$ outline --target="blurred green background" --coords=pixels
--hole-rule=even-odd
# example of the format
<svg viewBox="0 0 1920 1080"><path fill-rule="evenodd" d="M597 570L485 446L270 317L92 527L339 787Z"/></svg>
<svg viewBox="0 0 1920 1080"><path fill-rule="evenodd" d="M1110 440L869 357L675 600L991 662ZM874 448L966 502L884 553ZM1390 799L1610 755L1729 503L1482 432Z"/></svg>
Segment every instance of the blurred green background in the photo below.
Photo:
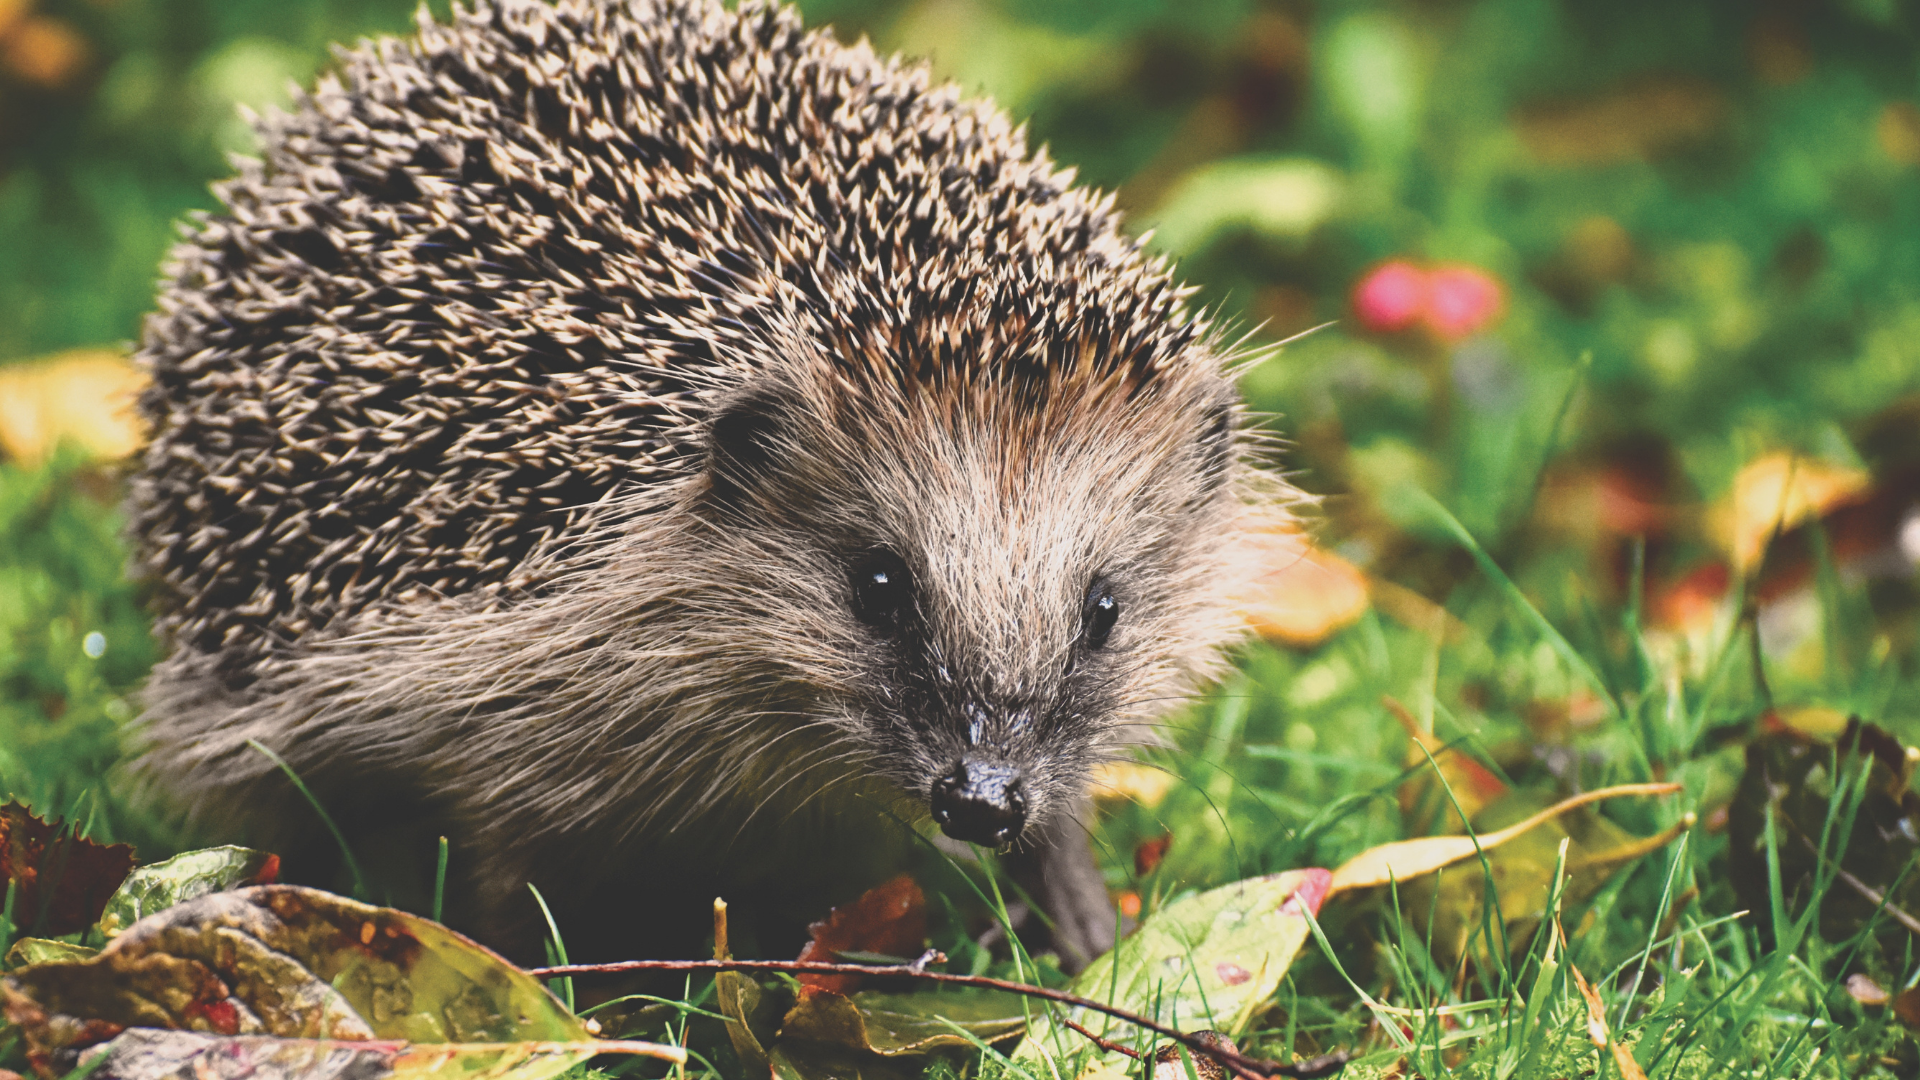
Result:
<svg viewBox="0 0 1920 1080"><path fill-rule="evenodd" d="M1288 442L1283 466L1319 503L1312 574L1283 576L1252 607L1270 642L1250 650L1231 692L1184 721L1183 786L1110 776L1135 799L1115 806L1103 836L1116 890L1216 881L1263 868L1334 863L1365 845L1437 825L1381 798L1408 755L1385 692L1519 789L1562 792L1600 783L1674 777L1689 785L1682 803L1613 815L1641 836L1697 811L1700 833L1683 858L1703 919L1734 911L1740 855L1725 839L1750 740L1781 725L1828 739L1854 713L1914 741L1920 722L1920 9L1897 0L1378 0L808 0L808 21L932 60L938 72L997 100L1086 182L1107 188L1213 308L1248 327L1254 347L1296 338L1244 375L1248 400ZM0 404L33 402L42 427L0 413L0 522L0 787L157 853L178 840L109 792L130 692L153 657L137 588L120 579L112 452L49 448L50 415L110 427L87 397L114 380L110 350L135 338L177 219L217 205L208 188L253 143L235 109L279 106L329 63L329 43L408 28L410 0L0 0ZM1616 945L1661 921L1663 865L1615 893ZM1426 495L1431 495L1518 586L1519 604ZM77 355L104 373L60 380L39 358ZM1136 857L1135 843L1174 834L1164 867ZM1887 887L1915 845L1902 840L1872 877ZM1868 966L1893 983L1911 974L1896 948Z"/></svg>

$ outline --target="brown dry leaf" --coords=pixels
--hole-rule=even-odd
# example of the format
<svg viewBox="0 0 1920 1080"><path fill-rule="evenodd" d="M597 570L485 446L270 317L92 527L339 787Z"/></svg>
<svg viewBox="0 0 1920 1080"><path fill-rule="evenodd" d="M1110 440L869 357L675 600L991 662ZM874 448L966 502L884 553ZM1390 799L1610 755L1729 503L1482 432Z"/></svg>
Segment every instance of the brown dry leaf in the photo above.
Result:
<svg viewBox="0 0 1920 1080"><path fill-rule="evenodd" d="M902 874L870 890L851 903L832 909L827 918L809 925L810 940L796 959L803 961L834 962L842 952L883 954L912 960L924 950L927 927L925 895L911 876ZM860 976L803 974L797 978L802 985L849 995L860 984Z"/></svg>
<svg viewBox="0 0 1920 1080"><path fill-rule="evenodd" d="M1724 94L1702 79L1683 77L1658 77L1638 80L1599 97L1580 101L1539 105L1521 111L1514 119L1522 142L1536 159L1548 164L1570 166L1598 166L1644 159L1711 133L1721 124L1727 112Z"/></svg>
<svg viewBox="0 0 1920 1080"><path fill-rule="evenodd" d="M1911 1029L1920 1029L1920 987L1905 989L1893 998L1893 1011L1895 1016L1902 1024Z"/></svg>
<svg viewBox="0 0 1920 1080"><path fill-rule="evenodd" d="M77 831L42 820L17 801L0 806L0 892L12 882L15 890L13 914L16 925L37 936L57 937L86 929L98 920L106 904L133 868L134 850L126 844L102 845L77 835Z"/></svg>
<svg viewBox="0 0 1920 1080"><path fill-rule="evenodd" d="M30 464L45 458L62 439L80 445L97 458L111 459L128 456L143 443L142 427L134 410L134 400L147 383L146 377L118 350L81 348L46 358L0 368L0 448L12 459Z"/></svg>
<svg viewBox="0 0 1920 1080"><path fill-rule="evenodd" d="M1775 536L1811 518L1823 515L1870 492L1872 478L1865 470L1835 466L1780 450L1757 458L1741 468L1729 493L1709 510L1707 524L1709 534L1729 556L1736 572L1744 573L1756 568L1768 542Z"/></svg>
<svg viewBox="0 0 1920 1080"><path fill-rule="evenodd" d="M1506 828L1477 836L1436 836L1379 845L1354 857L1333 872L1329 895L1353 889L1382 886L1394 881L1402 882L1495 849L1534 828L1572 809L1606 799L1630 795L1659 795L1679 791L1683 786L1675 782L1620 785L1583 793L1564 800Z"/></svg>
<svg viewBox="0 0 1920 1080"><path fill-rule="evenodd" d="M49 88L57 88L65 84L85 63L89 51L85 40L67 22L44 16L29 16L16 24L0 41L0 60L21 79Z"/></svg>
<svg viewBox="0 0 1920 1080"><path fill-rule="evenodd" d="M1248 585L1240 600L1241 615L1262 635L1281 644L1298 647L1315 645L1361 617L1370 605L1367 580L1357 568L1340 557L1313 545L1306 536L1296 533L1274 533L1267 562L1269 569Z"/></svg>
<svg viewBox="0 0 1920 1080"><path fill-rule="evenodd" d="M1597 993L1577 967L1570 964L1569 968L1575 980L1578 989L1587 1006L1589 1038L1596 1047L1610 1050L1623 1080L1647 1080L1646 1075L1628 1050L1612 1038L1605 1017L1605 1009Z"/></svg>

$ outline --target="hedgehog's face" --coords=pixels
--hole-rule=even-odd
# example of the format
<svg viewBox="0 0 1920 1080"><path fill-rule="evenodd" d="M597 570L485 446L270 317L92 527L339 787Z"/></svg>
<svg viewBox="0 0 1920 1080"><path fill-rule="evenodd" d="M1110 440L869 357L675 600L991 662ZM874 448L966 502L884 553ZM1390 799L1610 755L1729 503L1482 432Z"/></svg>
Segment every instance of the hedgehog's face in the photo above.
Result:
<svg viewBox="0 0 1920 1080"><path fill-rule="evenodd" d="M881 773L923 800L933 819L954 838L995 846L1014 841L1079 797L1094 763L1146 735L1153 720L1185 695L1237 625L1226 609L1232 531L1238 527L1228 386L1211 377L1147 394L1107 384L1038 397L1003 386L907 390L851 404L818 394L756 394L725 405L714 420L713 497L739 525L760 532L788 570L759 580L750 618L778 621L779 663L806 692L808 719L843 733Z"/></svg>

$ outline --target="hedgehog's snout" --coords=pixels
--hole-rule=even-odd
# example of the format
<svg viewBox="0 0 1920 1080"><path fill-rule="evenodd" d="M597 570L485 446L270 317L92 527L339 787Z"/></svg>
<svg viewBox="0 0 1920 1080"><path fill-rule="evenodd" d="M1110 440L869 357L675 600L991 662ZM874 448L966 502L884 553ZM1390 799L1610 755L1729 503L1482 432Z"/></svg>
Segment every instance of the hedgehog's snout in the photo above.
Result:
<svg viewBox="0 0 1920 1080"><path fill-rule="evenodd" d="M1000 848L1018 838L1026 824L1026 799L1021 771L1012 766L970 755L962 757L948 772L932 783L929 804L932 818L950 838Z"/></svg>

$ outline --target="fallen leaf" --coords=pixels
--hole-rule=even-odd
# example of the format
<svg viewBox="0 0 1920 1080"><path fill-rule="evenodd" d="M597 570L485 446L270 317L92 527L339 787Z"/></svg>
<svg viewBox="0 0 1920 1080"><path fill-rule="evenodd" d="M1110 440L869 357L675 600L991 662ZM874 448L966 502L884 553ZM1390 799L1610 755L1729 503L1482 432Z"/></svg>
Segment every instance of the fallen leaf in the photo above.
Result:
<svg viewBox="0 0 1920 1080"><path fill-rule="evenodd" d="M6 954L3 967L10 969L48 961L85 959L97 953L96 949L61 941L30 937L25 937L15 942Z"/></svg>
<svg viewBox="0 0 1920 1080"><path fill-rule="evenodd" d="M1136 876L1144 877L1152 873L1163 860L1173 841L1173 835L1169 832L1157 838L1144 841L1137 845L1134 854L1134 864Z"/></svg>
<svg viewBox="0 0 1920 1080"><path fill-rule="evenodd" d="M1920 921L1913 913L1920 900L1920 883L1909 874L1891 897L1885 894L1920 846L1920 795L1910 790L1920 750L1909 748L1881 727L1852 718L1834 739L1831 718L1815 708L1770 715L1746 748L1746 766L1728 810L1729 874L1740 904L1752 911L1756 927L1768 938L1772 933L1772 888L1766 841L1771 821L1781 886L1790 904L1805 893L1818 872L1838 871L1821 904L1817 930L1829 941L1846 940L1876 918L1875 940L1882 951L1897 958L1920 931ZM1832 800L1840 784L1853 782L1866 769L1866 789L1854 815L1851 836L1827 836ZM1817 852L1824 837L1829 855Z"/></svg>
<svg viewBox="0 0 1920 1080"><path fill-rule="evenodd" d="M1137 930L1079 974L1068 987L1071 992L1123 1004L1174 1028L1203 1027L1230 1035L1241 1032L1256 1009L1274 994L1309 932L1308 915L1320 911L1330 877L1324 869L1304 869L1249 879L1181 899L1154 912ZM1016 1061L1035 1062L1043 1055L1077 1051L1083 1037L1040 1016L1014 1056ZM1097 1032L1110 1024L1104 1017L1070 1008L1063 1015ZM1124 1068L1120 1055L1109 1052L1104 1059L1114 1068Z"/></svg>
<svg viewBox="0 0 1920 1080"><path fill-rule="evenodd" d="M1522 144L1542 163L1566 166L1593 166L1643 160L1706 135L1719 127L1727 112L1724 94L1703 79L1680 77L1642 78L1591 99L1535 105L1519 112L1514 119Z"/></svg>
<svg viewBox="0 0 1920 1080"><path fill-rule="evenodd" d="M1156 808L1177 780L1169 770L1133 761L1105 761L1094 768L1090 781L1091 793L1095 799L1114 801L1122 800L1134 802L1148 809Z"/></svg>
<svg viewBox="0 0 1920 1080"><path fill-rule="evenodd" d="M1267 569L1246 585L1238 600L1241 613L1251 626L1268 639L1291 647L1313 646L1361 618L1370 604L1366 577L1349 562L1312 544L1306 536L1296 533L1273 533L1266 562Z"/></svg>
<svg viewBox="0 0 1920 1080"><path fill-rule="evenodd" d="M1775 536L1811 518L1824 515L1870 491L1871 477L1865 470L1839 467L1783 451L1762 455L1741 468L1728 494L1707 512L1708 532L1729 556L1736 572L1742 574L1757 568L1767 543Z"/></svg>
<svg viewBox="0 0 1920 1080"><path fill-rule="evenodd" d="M1888 992L1876 982L1865 974L1856 973L1849 976L1845 984L1849 994L1857 1003L1868 1006L1880 1006L1886 1004L1890 998Z"/></svg>
<svg viewBox="0 0 1920 1080"><path fill-rule="evenodd" d="M75 829L42 820L17 801L0 806L0 893L12 883L14 890L13 918L17 926L37 936L56 937L81 931L94 924L114 892L126 878L134 862L134 850L125 844L103 845L77 835Z"/></svg>
<svg viewBox="0 0 1920 1080"><path fill-rule="evenodd" d="M833 962L843 953L881 954L911 961L924 950L927 928L925 895L911 876L902 874L868 891L849 904L833 908L827 918L809 925L810 940L798 955L797 960ZM855 975L802 974L797 979L802 985L847 994L857 988L862 977Z"/></svg>
<svg viewBox="0 0 1920 1080"><path fill-rule="evenodd" d="M1415 831L1429 831L1437 822L1450 831L1461 828L1486 806L1508 793L1508 786L1477 760L1454 747L1450 747L1422 727L1419 720L1397 699L1387 695L1381 701L1407 734L1410 742L1404 761L1411 773L1397 791L1403 817Z"/></svg>
<svg viewBox="0 0 1920 1080"><path fill-rule="evenodd" d="M148 380L119 350L79 349L0 368L0 448L12 459L29 464L42 460L63 440L76 444L98 459L117 459L129 455L143 443L143 429L134 409L134 401Z"/></svg>
<svg viewBox="0 0 1920 1080"><path fill-rule="evenodd" d="M998 991L968 988L904 994L864 991L848 996L824 990L806 989L782 1021L777 1038L832 1044L889 1057L923 1055L942 1049L965 1049L975 1044L954 1029L958 1028L989 1045L1019 1035L1026 1026L1026 1009L1020 996Z"/></svg>
<svg viewBox="0 0 1920 1080"><path fill-rule="evenodd" d="M562 1074L590 1056L608 1053L633 1053L684 1063L684 1052L657 1044L619 1041L424 1044L393 1040L353 1041L285 1038L134 1028L81 1055L81 1069L97 1080L156 1080L179 1077L244 1080L424 1080L542 1080Z"/></svg>
<svg viewBox="0 0 1920 1080"><path fill-rule="evenodd" d="M1905 1026L1911 1029L1920 1029L1920 988L1910 988L1900 992L1893 1000L1893 1011L1896 1018Z"/></svg>
<svg viewBox="0 0 1920 1080"><path fill-rule="evenodd" d="M203 895L247 885L273 884L280 866L277 855L237 846L222 846L183 853L158 863L135 868L107 901L97 923L103 938L110 939L142 918Z"/></svg>
<svg viewBox="0 0 1920 1080"><path fill-rule="evenodd" d="M534 978L463 936L419 917L292 886L258 886L203 896L133 924L91 959L38 964L10 972L0 983L6 1018L23 1030L35 1070L51 1076L73 1066L79 1052L131 1028L193 1029L220 1035L256 1035L349 1041L400 1040L416 1043L589 1043L590 1033ZM585 1052L555 1056L566 1064L584 1060Z"/></svg>
<svg viewBox="0 0 1920 1080"><path fill-rule="evenodd" d="M1333 872L1328 894L1406 881L1496 848L1567 811L1598 801L1621 796L1668 794L1682 789L1678 783L1620 785L1584 793L1564 800L1506 828L1478 836L1436 836L1384 844L1359 854Z"/></svg>
<svg viewBox="0 0 1920 1080"><path fill-rule="evenodd" d="M0 41L0 60L20 78L47 88L56 89L66 84L87 60L89 51L85 39L66 22L45 16L32 15L17 23Z"/></svg>

